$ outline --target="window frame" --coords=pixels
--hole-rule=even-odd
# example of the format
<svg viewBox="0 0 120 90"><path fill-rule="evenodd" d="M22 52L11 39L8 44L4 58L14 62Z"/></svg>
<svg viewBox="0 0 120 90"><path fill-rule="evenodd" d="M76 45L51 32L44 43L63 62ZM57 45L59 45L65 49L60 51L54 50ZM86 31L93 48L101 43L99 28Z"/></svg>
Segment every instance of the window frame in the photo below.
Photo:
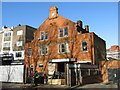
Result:
<svg viewBox="0 0 120 90"><path fill-rule="evenodd" d="M64 28L64 37L68 37L68 27L65 27ZM66 28L67 28L67 35L65 35L66 31L65 33Z"/></svg>
<svg viewBox="0 0 120 90"><path fill-rule="evenodd" d="M48 32L47 31L43 33L46 35L44 35L44 39L47 40L48 40ZM46 37L47 35L47 39Z"/></svg>
<svg viewBox="0 0 120 90"><path fill-rule="evenodd" d="M23 53L21 52L15 52L15 57L17 58L21 58ZM19 56L16 56L17 53L21 53L21 56L17 57Z"/></svg>
<svg viewBox="0 0 120 90"><path fill-rule="evenodd" d="M31 57L32 55L32 48L28 48L28 57Z"/></svg>
<svg viewBox="0 0 120 90"><path fill-rule="evenodd" d="M48 46L41 46L40 49L40 53L39 51L40 55L48 55ZM42 49L43 48L45 49Z"/></svg>
<svg viewBox="0 0 120 90"><path fill-rule="evenodd" d="M9 31L10 32L5 32L4 35L4 37L10 37L11 36L11 32Z"/></svg>
<svg viewBox="0 0 120 90"><path fill-rule="evenodd" d="M63 38L64 37L63 33L64 33L62 28L59 28L59 38ZM62 32L61 33L61 31L62 31ZM61 37L61 35L62 35L62 36Z"/></svg>
<svg viewBox="0 0 120 90"><path fill-rule="evenodd" d="M9 47L10 47L10 41L6 41L8 42L4 42L3 45L4 48ZM4 45L7 43L8 44L9 42L9 46L7 45L8 46Z"/></svg>
<svg viewBox="0 0 120 90"><path fill-rule="evenodd" d="M17 47L23 46L23 41L17 41L16 44ZM20 46L19 44L20 42Z"/></svg>
<svg viewBox="0 0 120 90"><path fill-rule="evenodd" d="M45 31L41 31L40 34L40 39L41 41L48 40L48 31L43 32ZM46 37L47 37L47 38L46 39Z"/></svg>
<svg viewBox="0 0 120 90"><path fill-rule="evenodd" d="M68 37L69 33L69 31L68 33L69 29L67 25L66 27L60 28L59 29L59 33L58 37L61 38ZM65 31L67 27L67 35L65 34L66 32ZM61 31L63 32L60 32ZM62 36L61 37L61 35L62 35Z"/></svg>
<svg viewBox="0 0 120 90"><path fill-rule="evenodd" d="M23 35L23 30L19 30L18 32L17 30L17 35Z"/></svg>
<svg viewBox="0 0 120 90"><path fill-rule="evenodd" d="M81 48L82 46L81 51L84 52L88 52L88 43L87 41L82 41L81 44ZM87 44L86 47L87 45L87 50L84 50L83 45L83 43L86 43Z"/></svg>
<svg viewBox="0 0 120 90"><path fill-rule="evenodd" d="M69 44L67 43L60 43L62 44L58 44L58 53L69 53ZM64 48L62 48L62 45L64 45ZM64 52L61 50L64 49Z"/></svg>

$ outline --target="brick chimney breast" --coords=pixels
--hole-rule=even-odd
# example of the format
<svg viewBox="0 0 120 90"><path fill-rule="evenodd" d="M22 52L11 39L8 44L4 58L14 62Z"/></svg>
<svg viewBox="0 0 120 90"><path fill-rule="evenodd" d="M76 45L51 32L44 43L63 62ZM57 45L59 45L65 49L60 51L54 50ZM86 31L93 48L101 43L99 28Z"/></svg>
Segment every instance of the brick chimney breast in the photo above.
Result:
<svg viewBox="0 0 120 90"><path fill-rule="evenodd" d="M53 19L57 17L58 12L58 8L54 6L51 6L49 10L49 19Z"/></svg>

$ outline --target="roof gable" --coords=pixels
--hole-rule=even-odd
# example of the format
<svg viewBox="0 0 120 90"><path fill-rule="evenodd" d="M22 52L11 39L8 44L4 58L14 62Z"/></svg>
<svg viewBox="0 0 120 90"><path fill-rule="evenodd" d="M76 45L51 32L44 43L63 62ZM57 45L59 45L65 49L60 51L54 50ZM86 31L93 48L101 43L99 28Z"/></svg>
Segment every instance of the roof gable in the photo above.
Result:
<svg viewBox="0 0 120 90"><path fill-rule="evenodd" d="M60 28L61 27L68 25L71 23L71 24L75 24L75 23L68 19L67 19L64 17L58 14L57 13L57 17L52 19L49 18L49 17L42 23L38 29L38 30L42 30L45 29L43 30L50 29L51 26L55 25Z"/></svg>

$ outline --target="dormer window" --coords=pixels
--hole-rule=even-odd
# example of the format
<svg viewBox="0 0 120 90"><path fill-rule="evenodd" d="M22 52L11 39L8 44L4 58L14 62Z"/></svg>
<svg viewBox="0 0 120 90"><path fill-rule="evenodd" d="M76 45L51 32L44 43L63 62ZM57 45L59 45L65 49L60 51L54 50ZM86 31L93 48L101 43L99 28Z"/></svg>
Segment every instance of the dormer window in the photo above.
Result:
<svg viewBox="0 0 120 90"><path fill-rule="evenodd" d="M48 38L48 32L41 32L41 39L39 40L47 40Z"/></svg>
<svg viewBox="0 0 120 90"><path fill-rule="evenodd" d="M60 39L62 37L67 37L68 35L68 28L66 27L64 28L60 28L59 31L59 35Z"/></svg>

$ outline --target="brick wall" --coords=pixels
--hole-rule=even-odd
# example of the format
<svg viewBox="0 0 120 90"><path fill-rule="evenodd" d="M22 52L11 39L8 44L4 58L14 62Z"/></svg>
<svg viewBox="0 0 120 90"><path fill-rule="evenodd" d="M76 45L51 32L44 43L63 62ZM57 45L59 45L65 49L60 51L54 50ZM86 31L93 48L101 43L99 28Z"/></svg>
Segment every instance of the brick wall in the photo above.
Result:
<svg viewBox="0 0 120 90"><path fill-rule="evenodd" d="M100 61L102 73L102 76L103 82L108 82L108 69L120 69L120 61L118 60L115 60L111 61Z"/></svg>

